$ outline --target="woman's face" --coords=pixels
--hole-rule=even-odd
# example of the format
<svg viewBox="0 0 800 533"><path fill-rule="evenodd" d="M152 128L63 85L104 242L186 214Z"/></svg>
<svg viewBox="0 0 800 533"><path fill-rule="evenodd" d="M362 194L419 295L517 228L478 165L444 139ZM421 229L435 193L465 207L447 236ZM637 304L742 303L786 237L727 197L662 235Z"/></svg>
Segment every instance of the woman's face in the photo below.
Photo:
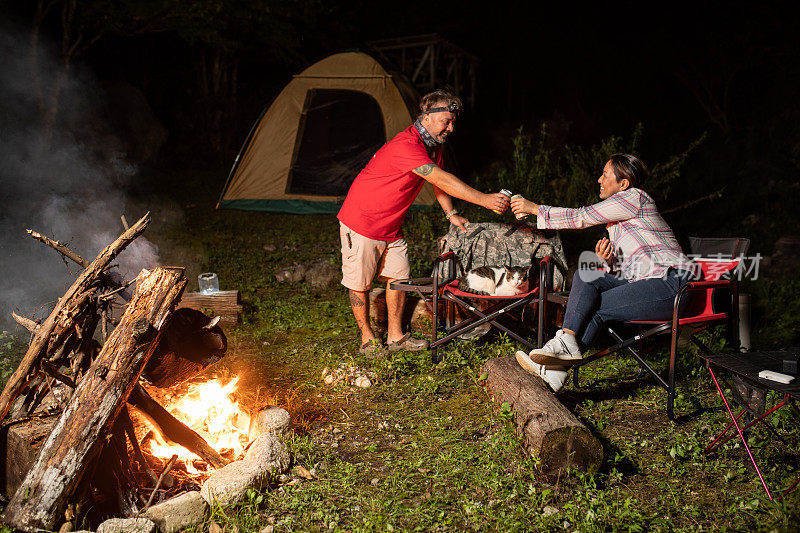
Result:
<svg viewBox="0 0 800 533"><path fill-rule="evenodd" d="M615 175L611 161L608 161L604 167L602 175L598 178L598 182L600 185L600 190L599 195L601 199L606 199L619 192L628 188L629 182L627 179L617 180L617 176Z"/></svg>

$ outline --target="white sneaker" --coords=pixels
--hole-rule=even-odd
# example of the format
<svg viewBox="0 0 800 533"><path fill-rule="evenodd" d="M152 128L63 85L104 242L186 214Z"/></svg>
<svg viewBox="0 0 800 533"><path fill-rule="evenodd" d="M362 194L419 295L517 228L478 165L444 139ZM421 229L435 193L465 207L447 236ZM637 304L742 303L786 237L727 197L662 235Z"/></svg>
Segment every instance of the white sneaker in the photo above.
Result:
<svg viewBox="0 0 800 533"><path fill-rule="evenodd" d="M539 364L535 362L524 351L518 351L514 354L519 365L528 372L541 378L550 388L554 393L562 388L568 376L568 372L564 366L548 366Z"/></svg>
<svg viewBox="0 0 800 533"><path fill-rule="evenodd" d="M571 366L582 360L582 354L573 335L568 334L559 329L554 338L550 340L541 348L531 350L529 353L530 358L535 362L540 364L549 365Z"/></svg>

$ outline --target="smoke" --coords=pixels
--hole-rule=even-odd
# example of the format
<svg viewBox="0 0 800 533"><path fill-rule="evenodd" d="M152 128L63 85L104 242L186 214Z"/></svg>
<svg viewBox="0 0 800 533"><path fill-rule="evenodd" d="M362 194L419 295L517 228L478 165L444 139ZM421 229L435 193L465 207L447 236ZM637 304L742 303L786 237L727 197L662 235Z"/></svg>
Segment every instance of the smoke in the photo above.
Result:
<svg viewBox="0 0 800 533"><path fill-rule="evenodd" d="M144 213L126 213L125 188L136 174L138 168L128 158L120 141L102 124L103 94L96 81L73 64L60 96L58 119L50 140L41 125L40 100L36 93L34 65L30 52L30 38L7 28L0 28L0 132L0 329L12 328L11 310L33 318L43 318L74 280L80 267L62 260L57 252L29 237L24 230L30 228L67 245L89 262L124 230L119 216L124 214L131 225ZM157 247L140 236L116 260L121 274L128 280L142 269L158 265ZM54 56L41 53L37 58L40 86L48 91L55 87L59 64Z"/></svg>

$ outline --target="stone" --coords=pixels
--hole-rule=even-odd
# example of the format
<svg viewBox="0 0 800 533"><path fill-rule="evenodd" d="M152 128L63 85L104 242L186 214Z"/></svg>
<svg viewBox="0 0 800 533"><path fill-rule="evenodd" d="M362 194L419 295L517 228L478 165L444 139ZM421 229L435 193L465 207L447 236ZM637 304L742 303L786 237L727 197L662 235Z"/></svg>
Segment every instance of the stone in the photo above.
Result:
<svg viewBox="0 0 800 533"><path fill-rule="evenodd" d="M359 376L359 377L355 379L354 383L357 387L364 388L369 388L372 384L369 378L365 376Z"/></svg>
<svg viewBox="0 0 800 533"><path fill-rule="evenodd" d="M341 278L341 269L327 260L318 260L311 264L305 274L305 279L310 288L317 290L321 290L325 289Z"/></svg>
<svg viewBox="0 0 800 533"><path fill-rule="evenodd" d="M306 277L307 267L295 263L291 266L283 267L276 272L276 280L280 282L287 282L296 283L302 281Z"/></svg>
<svg viewBox="0 0 800 533"><path fill-rule="evenodd" d="M162 533L173 533L203 522L209 509L208 503L202 497L199 491L191 491L165 501L148 509L142 516L154 522Z"/></svg>
<svg viewBox="0 0 800 533"><path fill-rule="evenodd" d="M271 406L261 411L255 416L251 418L248 434L249 441L255 440L264 433L272 433L276 435L281 435L291 431L292 423L290 414L284 409L275 406Z"/></svg>
<svg viewBox="0 0 800 533"><path fill-rule="evenodd" d="M222 505L229 505L243 500L248 489L252 488L258 490L265 486L274 472L283 473L288 470L290 460L288 452L280 439L269 433L265 433L256 439L250 446L244 460L235 461L218 470L214 471L203 484L200 493L204 500L211 506L216 502Z"/></svg>
<svg viewBox="0 0 800 533"><path fill-rule="evenodd" d="M244 499L247 489L260 489L268 480L269 472L256 471L248 461L235 461L215 471L211 475L203 484L200 492L202 497L208 504L213 506L215 502L223 506L240 502Z"/></svg>
<svg viewBox="0 0 800 533"><path fill-rule="evenodd" d="M251 444L246 453L244 460L251 463L257 470L262 470L268 473L274 469L279 473L284 473L288 470L290 460L288 452L285 446L281 440L273 434L265 433L260 436Z"/></svg>
<svg viewBox="0 0 800 533"><path fill-rule="evenodd" d="M101 523L97 529L97 533L155 533L157 529L156 523L146 518L112 518Z"/></svg>

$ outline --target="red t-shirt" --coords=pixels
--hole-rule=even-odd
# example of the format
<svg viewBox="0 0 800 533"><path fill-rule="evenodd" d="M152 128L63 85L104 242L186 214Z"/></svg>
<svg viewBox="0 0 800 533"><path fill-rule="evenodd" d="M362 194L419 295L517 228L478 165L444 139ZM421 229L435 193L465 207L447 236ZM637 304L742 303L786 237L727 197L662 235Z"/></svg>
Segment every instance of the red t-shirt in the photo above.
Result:
<svg viewBox="0 0 800 533"><path fill-rule="evenodd" d="M440 166L442 157L440 145L429 153L417 129L413 125L398 134L377 151L370 161L354 180L343 204L337 216L340 221L354 231L366 237L377 240L392 241L402 237L402 225L407 212L421 189L425 180L412 172L415 168L434 162Z"/></svg>

